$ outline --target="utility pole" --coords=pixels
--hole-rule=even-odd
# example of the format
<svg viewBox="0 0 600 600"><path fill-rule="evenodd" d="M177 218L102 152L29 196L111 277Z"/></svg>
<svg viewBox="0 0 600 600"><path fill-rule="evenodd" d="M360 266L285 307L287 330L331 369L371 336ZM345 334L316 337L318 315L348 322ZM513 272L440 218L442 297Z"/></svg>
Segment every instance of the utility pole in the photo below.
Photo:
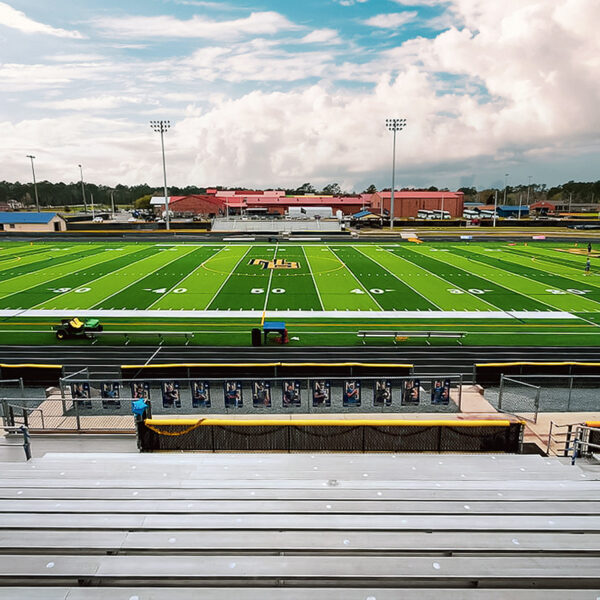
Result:
<svg viewBox="0 0 600 600"><path fill-rule="evenodd" d="M114 190L111 189L110 192L111 198L112 216L113 221L115 218L115 214L114 195Z"/></svg>
<svg viewBox="0 0 600 600"><path fill-rule="evenodd" d="M527 198L527 204L529 207L530 203L530 189L531 185L532 175L529 175L528 178Z"/></svg>
<svg viewBox="0 0 600 600"><path fill-rule="evenodd" d="M84 182L83 175L82 166L83 165L79 164L80 172L81 187L82 191L82 195L84 206L84 212L87 213L87 203L85 193Z"/></svg>
<svg viewBox="0 0 600 600"><path fill-rule="evenodd" d="M93 220L95 218L94 205L93 195L92 193L90 194L91 198L91 204L92 216Z"/></svg>
<svg viewBox="0 0 600 600"><path fill-rule="evenodd" d="M507 203L507 182L509 174L505 174L505 178L504 195L504 204L506 207Z"/></svg>
<svg viewBox="0 0 600 600"><path fill-rule="evenodd" d="M36 179L35 175L34 162L35 156L31 155L27 155L28 158L30 158L31 162L33 178L36 207L37 212L40 212L40 209L38 196Z"/></svg>
<svg viewBox="0 0 600 600"><path fill-rule="evenodd" d="M394 224L394 213L395 175L395 166L396 144L396 133L405 128L407 122L406 119L400 119L394 118L392 119L386 119L386 125L389 130L393 132L393 149L392 172L391 203L390 201L390 230L393 230Z"/></svg>

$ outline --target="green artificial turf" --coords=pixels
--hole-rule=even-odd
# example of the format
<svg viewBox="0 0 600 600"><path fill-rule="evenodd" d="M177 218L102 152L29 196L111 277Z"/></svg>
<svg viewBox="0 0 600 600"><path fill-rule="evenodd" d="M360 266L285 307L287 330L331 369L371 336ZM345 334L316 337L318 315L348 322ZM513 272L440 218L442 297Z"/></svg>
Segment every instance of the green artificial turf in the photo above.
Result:
<svg viewBox="0 0 600 600"><path fill-rule="evenodd" d="M292 345L362 345L358 330L465 331L464 345L600 345L600 277L596 271L600 256L592 252L592 273L585 274L586 249L573 243L527 242L359 243L264 244L80 242L17 243L6 241L0 245L0 339L5 343L53 343L52 325L58 323L60 316L75 316L78 311L131 311L126 317L104 312L99 313L107 331L194 331L193 344L249 345L251 328L261 325L264 311L287 323ZM466 318L457 311L501 313L508 311L530 311L529 317L493 318ZM535 312L571 312L577 319L535 319ZM27 309L61 312L38 317L18 314ZM396 343L421 345L427 342L411 337ZM118 337L99 338L97 344L119 343ZM366 342L370 345L395 343L392 338ZM303 311L279 318L276 311ZM203 311L196 318L177 311ZM429 343L456 345L456 340L441 340ZM269 268L269 261L281 260L280 268ZM133 338L132 343L151 343L148 338ZM181 343L181 339L165 337L165 343ZM254 311L241 318L235 311ZM425 318L442 310L441 318ZM341 318L346 311L353 313L351 318Z"/></svg>

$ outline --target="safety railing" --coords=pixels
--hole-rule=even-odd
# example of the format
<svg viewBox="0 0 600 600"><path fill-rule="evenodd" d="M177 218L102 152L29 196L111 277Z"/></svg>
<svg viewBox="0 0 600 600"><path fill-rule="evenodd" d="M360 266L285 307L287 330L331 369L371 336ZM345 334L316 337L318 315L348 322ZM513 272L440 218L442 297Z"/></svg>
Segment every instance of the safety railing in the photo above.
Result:
<svg viewBox="0 0 600 600"><path fill-rule="evenodd" d="M595 443L596 441L600 442L600 427L585 425L577 425L572 445L571 460L571 464L575 465L576 461L579 457L590 456L593 450L600 450L600 443Z"/></svg>
<svg viewBox="0 0 600 600"><path fill-rule="evenodd" d="M553 455L556 456L568 457L572 450L573 441L575 434L574 429L577 424L561 424L551 421L550 423L546 454L549 456Z"/></svg>
<svg viewBox="0 0 600 600"><path fill-rule="evenodd" d="M31 437L29 433L29 429L24 426L15 427L7 426L0 426L0 430L1 429L10 434L19 433L23 435L23 447L27 461L31 460ZM14 444L0 444L0 446L5 447L14 447Z"/></svg>

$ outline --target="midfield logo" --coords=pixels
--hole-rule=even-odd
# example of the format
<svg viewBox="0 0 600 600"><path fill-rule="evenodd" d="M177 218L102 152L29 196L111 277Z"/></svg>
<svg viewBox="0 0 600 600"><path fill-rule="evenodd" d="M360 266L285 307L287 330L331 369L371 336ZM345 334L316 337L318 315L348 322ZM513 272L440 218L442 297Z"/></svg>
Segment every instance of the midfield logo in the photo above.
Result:
<svg viewBox="0 0 600 600"><path fill-rule="evenodd" d="M249 264L255 266L260 266L264 269L299 269L300 267L298 262L287 261L283 259L270 260L264 259L252 259Z"/></svg>

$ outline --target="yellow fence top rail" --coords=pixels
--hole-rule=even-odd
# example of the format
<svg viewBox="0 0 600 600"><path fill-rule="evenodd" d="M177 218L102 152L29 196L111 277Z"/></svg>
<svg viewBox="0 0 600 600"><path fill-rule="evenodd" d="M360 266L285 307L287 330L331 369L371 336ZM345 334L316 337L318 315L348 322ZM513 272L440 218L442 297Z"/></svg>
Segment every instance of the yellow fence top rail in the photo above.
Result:
<svg viewBox="0 0 600 600"><path fill-rule="evenodd" d="M121 369L149 369L172 368L207 367L271 367L278 366L282 363L276 362L272 363L172 363L164 364L142 365L121 365Z"/></svg>
<svg viewBox="0 0 600 600"><path fill-rule="evenodd" d="M374 363L352 362L337 362L333 363L325 362L272 362L268 363L175 363L144 365L121 365L121 369L145 369L202 367L275 367L279 366L284 367L342 367L347 366L370 367L403 368L412 368L414 364L390 363Z"/></svg>
<svg viewBox="0 0 600 600"><path fill-rule="evenodd" d="M61 365L42 364L30 363L10 364L6 364L0 363L0 368L31 368L54 369L61 369L64 367Z"/></svg>
<svg viewBox="0 0 600 600"><path fill-rule="evenodd" d="M212 419L146 419L145 424L149 426L176 426L187 427L196 425L207 426L228 426L232 427L263 426L343 426L347 427L364 426L376 426L429 427L439 426L458 427L507 427L511 425L511 421L507 420L420 420L400 420L348 419L344 420L338 419L324 419L320 420L312 419L287 420L266 419L254 420Z"/></svg>
<svg viewBox="0 0 600 600"><path fill-rule="evenodd" d="M584 424L588 427L591 427L600 428L600 421L589 421Z"/></svg>
<svg viewBox="0 0 600 600"><path fill-rule="evenodd" d="M388 363L375 363L353 362L338 362L334 363L312 362L293 363L283 362L279 364L284 367L307 366L330 367L350 366L371 367L377 367L408 368L412 368L414 364Z"/></svg>

